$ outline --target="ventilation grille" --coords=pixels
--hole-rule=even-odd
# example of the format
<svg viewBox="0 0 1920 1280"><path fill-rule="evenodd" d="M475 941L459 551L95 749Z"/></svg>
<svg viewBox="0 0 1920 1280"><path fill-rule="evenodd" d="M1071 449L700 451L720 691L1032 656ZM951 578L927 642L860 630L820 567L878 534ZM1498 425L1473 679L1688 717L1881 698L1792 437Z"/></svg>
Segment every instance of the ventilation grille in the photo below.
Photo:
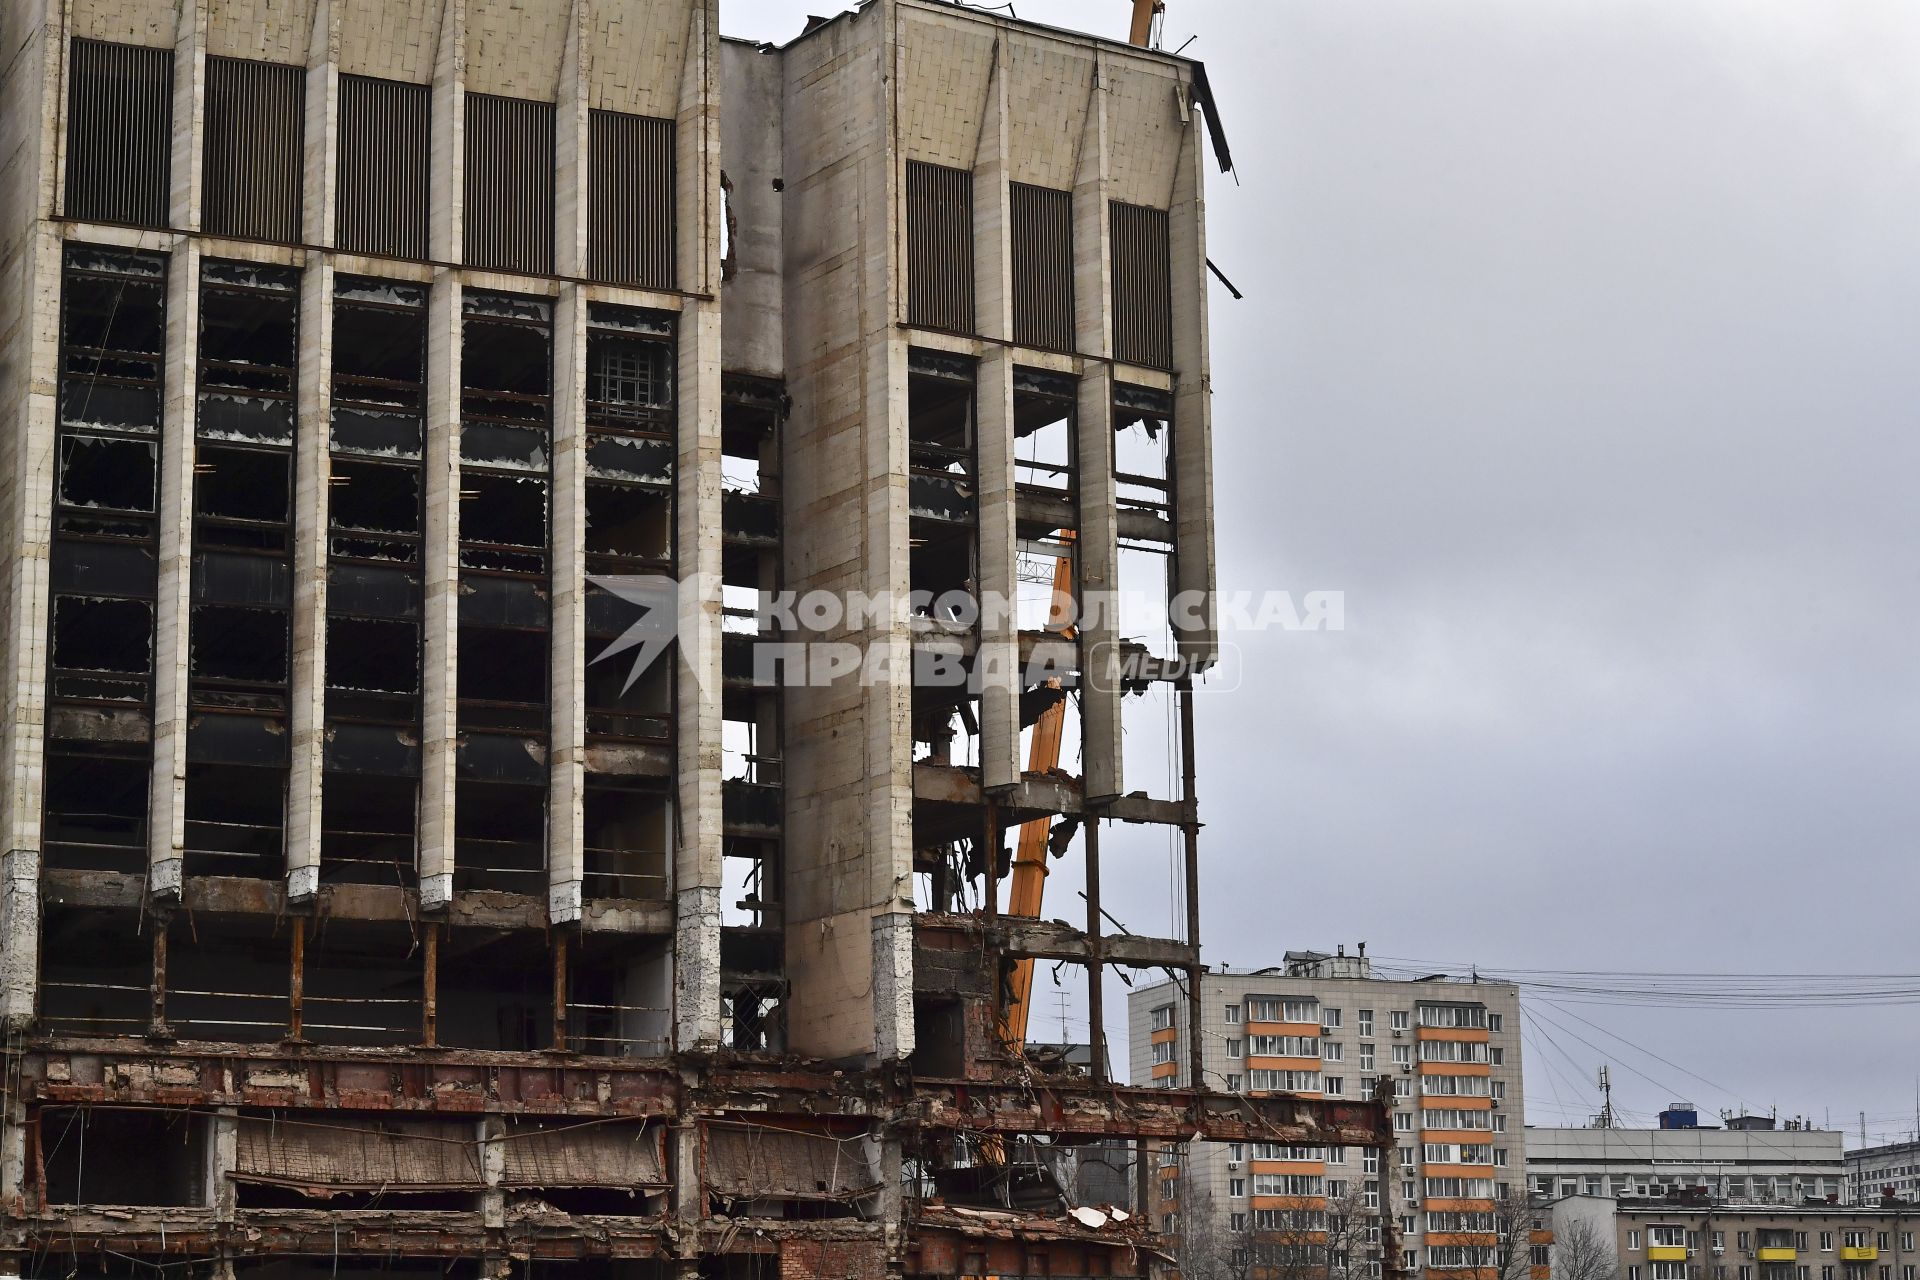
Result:
<svg viewBox="0 0 1920 1280"><path fill-rule="evenodd" d="M464 260L469 265L546 275L553 272L555 109L553 104L469 92L465 97Z"/></svg>
<svg viewBox="0 0 1920 1280"><path fill-rule="evenodd" d="M591 173L588 239L590 275L596 280L665 290L675 287L675 128L673 120L595 109L590 112Z"/></svg>
<svg viewBox="0 0 1920 1280"><path fill-rule="evenodd" d="M1165 211L1113 201L1111 205L1112 279L1115 357L1120 361L1158 368L1172 368L1170 255L1168 215Z"/></svg>
<svg viewBox="0 0 1920 1280"><path fill-rule="evenodd" d="M336 217L336 241L341 249L415 259L427 258L430 172L430 86L350 75L341 75L339 82L338 166L339 196Z"/></svg>
<svg viewBox="0 0 1920 1280"><path fill-rule="evenodd" d="M207 58L205 153L202 220L205 230L216 235L296 243L301 237L305 73L300 67L216 56Z"/></svg>
<svg viewBox="0 0 1920 1280"><path fill-rule="evenodd" d="M1059 351L1072 351L1075 337L1070 193L1021 183L1010 184L1012 228L1014 341L1021 345Z"/></svg>
<svg viewBox="0 0 1920 1280"><path fill-rule="evenodd" d="M974 332L974 281L971 172L910 160L907 170L908 323L960 333Z"/></svg>
<svg viewBox="0 0 1920 1280"><path fill-rule="evenodd" d="M168 223L173 51L80 39L72 40L64 210L67 216L83 220L163 227Z"/></svg>

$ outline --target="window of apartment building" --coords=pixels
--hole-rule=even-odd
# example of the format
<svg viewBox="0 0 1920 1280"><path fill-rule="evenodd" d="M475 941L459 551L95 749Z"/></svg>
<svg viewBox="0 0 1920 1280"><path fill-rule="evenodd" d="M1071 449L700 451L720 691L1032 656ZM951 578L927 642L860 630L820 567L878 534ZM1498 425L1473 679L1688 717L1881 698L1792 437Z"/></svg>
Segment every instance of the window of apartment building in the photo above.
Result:
<svg viewBox="0 0 1920 1280"><path fill-rule="evenodd" d="M206 67L202 221L211 234L296 243L302 238L301 203L303 184L306 71L300 66L209 55Z"/></svg>
<svg viewBox="0 0 1920 1280"><path fill-rule="evenodd" d="M1406 1010L1392 1010L1390 1014L1390 1028L1395 1031L1407 1031L1410 1026L1410 1013Z"/></svg>
<svg viewBox="0 0 1920 1280"><path fill-rule="evenodd" d="M1904 1231L1900 1233L1900 1249L1903 1251L1911 1251L1914 1247L1914 1233L1910 1231Z"/></svg>
<svg viewBox="0 0 1920 1280"><path fill-rule="evenodd" d="M1177 1042L1172 1040L1155 1041L1151 1046L1153 1063L1157 1065L1174 1062L1177 1052Z"/></svg>
<svg viewBox="0 0 1920 1280"><path fill-rule="evenodd" d="M1410 1132L1413 1128L1413 1115L1409 1112L1394 1112L1393 1128L1397 1132Z"/></svg>
<svg viewBox="0 0 1920 1280"><path fill-rule="evenodd" d="M1280 1020L1289 1023L1315 1023L1319 1021L1317 999L1288 999L1281 1002Z"/></svg>
<svg viewBox="0 0 1920 1280"><path fill-rule="evenodd" d="M1321 1056L1323 1042L1315 1036L1254 1035L1247 1039L1248 1053L1257 1056L1281 1056L1317 1058Z"/></svg>
<svg viewBox="0 0 1920 1280"><path fill-rule="evenodd" d="M1818 1232L1819 1250L1823 1252L1832 1252L1834 1247L1834 1234L1831 1230Z"/></svg>
<svg viewBox="0 0 1920 1280"><path fill-rule="evenodd" d="M1346 1149L1344 1145L1335 1144L1330 1146L1326 1149L1326 1164L1344 1164L1346 1160Z"/></svg>
<svg viewBox="0 0 1920 1280"><path fill-rule="evenodd" d="M1362 1152L1362 1172L1369 1175L1378 1173L1380 1164L1380 1151L1375 1148L1364 1148Z"/></svg>
<svg viewBox="0 0 1920 1280"><path fill-rule="evenodd" d="M1444 1041L1423 1041L1420 1045L1420 1060L1424 1062L1473 1063L1487 1063L1489 1045L1483 1042L1442 1040Z"/></svg>
<svg viewBox="0 0 1920 1280"><path fill-rule="evenodd" d="M1489 1046L1489 1060L1492 1065L1504 1065L1504 1052L1503 1048L1496 1046Z"/></svg>
<svg viewBox="0 0 1920 1280"><path fill-rule="evenodd" d="M1160 368L1171 368L1173 359L1169 220L1166 211L1115 201L1110 203L1111 256L1114 356L1123 362Z"/></svg>
<svg viewBox="0 0 1920 1280"><path fill-rule="evenodd" d="M1878 1249L1885 1250L1889 1248L1889 1232L1881 1231L1876 1234L1875 1244ZM1860 1247L1866 1247L1866 1232L1848 1234L1858 1234L1861 1238L1858 1242Z"/></svg>
<svg viewBox="0 0 1920 1280"><path fill-rule="evenodd" d="M466 265L545 275L553 273L554 253L555 104L470 92L464 96L464 219L463 254Z"/></svg>
<svg viewBox="0 0 1920 1280"><path fill-rule="evenodd" d="M1422 1004L1418 1006L1419 1024L1423 1027L1450 1029L1484 1028L1486 1024L1486 1011L1484 1006L1464 1004Z"/></svg>
<svg viewBox="0 0 1920 1280"><path fill-rule="evenodd" d="M1344 1096L1344 1078L1340 1076L1325 1076L1324 1081L1324 1087L1323 1092L1330 1097Z"/></svg>
<svg viewBox="0 0 1920 1280"><path fill-rule="evenodd" d="M1243 1076L1239 1073L1226 1073L1225 1078L1225 1087L1227 1092L1236 1094L1243 1092Z"/></svg>
<svg viewBox="0 0 1920 1280"><path fill-rule="evenodd" d="M1156 1031L1170 1029L1173 1025L1174 1006L1169 1004L1153 1008L1150 1012L1150 1030Z"/></svg>
<svg viewBox="0 0 1920 1280"><path fill-rule="evenodd" d="M1225 1042L1225 1057L1237 1060L1245 1057L1245 1040L1237 1037L1226 1037Z"/></svg>
<svg viewBox="0 0 1920 1280"><path fill-rule="evenodd" d="M342 73L338 83L336 244L344 250L414 259L428 257L431 86Z"/></svg>
<svg viewBox="0 0 1920 1280"><path fill-rule="evenodd" d="M63 267L49 592L50 650L42 854L48 867L140 873L145 871L151 747L145 734L95 736L78 730L81 723L139 723L151 714L154 666L159 462L167 265L165 257L69 244ZM67 708L84 712L82 719L62 713Z"/></svg>
<svg viewBox="0 0 1920 1280"><path fill-rule="evenodd" d="M1342 1010L1337 1007L1323 1006L1321 1010L1320 1019L1324 1034L1330 1034L1342 1026Z"/></svg>
<svg viewBox="0 0 1920 1280"><path fill-rule="evenodd" d="M283 855L291 656L293 452L298 361L299 272L287 269L205 259L201 274L195 439L188 695L192 709L185 794L185 873L271 878L285 873Z"/></svg>
<svg viewBox="0 0 1920 1280"><path fill-rule="evenodd" d="M1687 1264L1683 1261L1655 1261L1651 1265L1652 1280L1687 1280Z"/></svg>
<svg viewBox="0 0 1920 1280"><path fill-rule="evenodd" d="M1230 1025L1236 1025L1242 1022L1242 1006L1236 1003L1224 1005L1223 1018L1224 1022Z"/></svg>
<svg viewBox="0 0 1920 1280"><path fill-rule="evenodd" d="M1805 1251L1808 1247L1808 1233L1804 1231L1797 1231L1794 1233L1795 1243L1796 1250Z"/></svg>
<svg viewBox="0 0 1920 1280"><path fill-rule="evenodd" d="M1362 1191L1362 1208L1369 1210L1376 1210L1380 1209L1381 1185L1379 1179L1368 1179L1363 1182Z"/></svg>
<svg viewBox="0 0 1920 1280"><path fill-rule="evenodd" d="M1488 1096L1492 1099L1497 1101L1506 1099L1506 1082L1502 1080L1490 1080Z"/></svg>
<svg viewBox="0 0 1920 1280"><path fill-rule="evenodd" d="M1750 1246L1750 1237L1748 1231L1739 1231L1737 1234L1737 1247L1741 1250L1747 1250Z"/></svg>
<svg viewBox="0 0 1920 1280"><path fill-rule="evenodd" d="M1228 1179L1228 1193L1230 1198L1238 1199L1246 1197L1246 1182L1244 1178L1234 1177Z"/></svg>
<svg viewBox="0 0 1920 1280"><path fill-rule="evenodd" d="M1508 1149L1500 1147L1491 1147L1492 1164L1497 1167L1506 1167L1508 1163ZM1597 1189L1588 1194L1598 1194Z"/></svg>
<svg viewBox="0 0 1920 1280"><path fill-rule="evenodd" d="M918 161L907 162L906 210L908 319L911 324L957 333L973 333L975 322L973 246L974 242L972 176L970 171Z"/></svg>
<svg viewBox="0 0 1920 1280"><path fill-rule="evenodd" d="M1255 1173L1253 1177L1253 1194L1263 1196L1316 1196L1327 1194L1330 1183L1319 1175L1297 1174Z"/></svg>
<svg viewBox="0 0 1920 1280"><path fill-rule="evenodd" d="M552 401L552 304L548 299L468 290L463 293L458 532L460 587L456 714L463 745L457 763L455 866L458 887L534 894L545 891L547 771L542 761L549 731Z"/></svg>
<svg viewBox="0 0 1920 1280"><path fill-rule="evenodd" d="M1647 1229L1647 1241L1650 1247L1684 1247L1686 1243L1686 1231L1684 1227L1672 1225L1650 1225Z"/></svg>
<svg viewBox="0 0 1920 1280"><path fill-rule="evenodd" d="M64 210L69 218L154 227L169 225L173 50L74 38L70 47Z"/></svg>
<svg viewBox="0 0 1920 1280"><path fill-rule="evenodd" d="M1425 1180L1425 1196L1429 1198L1456 1199L1491 1199L1494 1194L1493 1182L1489 1179L1454 1177L1430 1177Z"/></svg>
<svg viewBox="0 0 1920 1280"><path fill-rule="evenodd" d="M588 272L593 279L643 288L669 289L675 286L675 121L595 108L589 111Z"/></svg>
<svg viewBox="0 0 1920 1280"><path fill-rule="evenodd" d="M1374 1070L1376 1065L1375 1059L1376 1055L1375 1045L1368 1043L1361 1043L1359 1047L1359 1067L1363 1070Z"/></svg>
<svg viewBox="0 0 1920 1280"><path fill-rule="evenodd" d="M329 880L410 884L416 873L416 816L420 758L423 587L425 364L425 285L340 276L335 278L330 409L325 714L327 734L322 795L321 871Z"/></svg>
<svg viewBox="0 0 1920 1280"><path fill-rule="evenodd" d="M1739 1265L1736 1272L1737 1280L1752 1280L1753 1270L1752 1265Z"/></svg>
<svg viewBox="0 0 1920 1280"><path fill-rule="evenodd" d="M1493 1132L1502 1133L1507 1132L1507 1117L1500 1113L1492 1113L1491 1118L1491 1128Z"/></svg>
<svg viewBox="0 0 1920 1280"><path fill-rule="evenodd" d="M1503 1015L1489 1012L1486 1017L1486 1027L1491 1032L1499 1032L1503 1030Z"/></svg>
<svg viewBox="0 0 1920 1280"><path fill-rule="evenodd" d="M1343 1046L1339 1042L1330 1040L1322 1040L1321 1045L1322 1057L1324 1062L1339 1062L1343 1060L1344 1054Z"/></svg>
<svg viewBox="0 0 1920 1280"><path fill-rule="evenodd" d="M1391 1045L1392 1061L1396 1066L1410 1066L1412 1063L1413 1045L1403 1043Z"/></svg>
<svg viewBox="0 0 1920 1280"><path fill-rule="evenodd" d="M1229 1214L1230 1231L1239 1232L1247 1230L1248 1216L1245 1212L1236 1211Z"/></svg>
<svg viewBox="0 0 1920 1280"><path fill-rule="evenodd" d="M1018 182L1010 183L1011 242L1013 258L1013 334L1016 344L1058 351L1072 351L1075 344L1075 325L1071 193Z"/></svg>
<svg viewBox="0 0 1920 1280"><path fill-rule="evenodd" d="M1255 1069L1250 1072L1250 1088L1255 1091L1300 1092L1318 1092L1322 1090L1322 1078L1320 1072L1308 1070Z"/></svg>
<svg viewBox="0 0 1920 1280"><path fill-rule="evenodd" d="M1357 1033L1362 1037L1371 1037L1374 1033L1374 1010L1366 1008L1356 1010Z"/></svg>
<svg viewBox="0 0 1920 1280"><path fill-rule="evenodd" d="M1348 1183L1345 1179L1338 1179L1328 1178L1325 1183L1326 1193L1326 1198L1332 1201L1338 1201L1346 1195Z"/></svg>
<svg viewBox="0 0 1920 1280"><path fill-rule="evenodd" d="M1426 1096L1464 1096L1489 1097L1489 1078L1484 1076L1440 1075L1424 1075L1420 1078L1422 1094Z"/></svg>
<svg viewBox="0 0 1920 1280"><path fill-rule="evenodd" d="M1631 1265L1627 1267L1627 1280L1642 1280L1642 1267L1638 1265Z"/></svg>

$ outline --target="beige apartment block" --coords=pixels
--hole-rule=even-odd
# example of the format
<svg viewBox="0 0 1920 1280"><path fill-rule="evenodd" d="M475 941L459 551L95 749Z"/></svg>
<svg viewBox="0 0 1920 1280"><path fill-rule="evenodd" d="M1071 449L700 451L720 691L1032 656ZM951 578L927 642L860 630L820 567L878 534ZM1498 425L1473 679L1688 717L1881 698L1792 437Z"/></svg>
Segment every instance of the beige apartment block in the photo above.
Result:
<svg viewBox="0 0 1920 1280"><path fill-rule="evenodd" d="M1548 1209L1553 1239L1549 1256L1556 1275L1575 1269L1589 1276L1609 1272L1622 1280L1913 1280L1920 1265L1914 1234L1920 1230L1920 1208L1904 1201L1857 1207L1809 1199L1793 1205L1729 1204L1693 1189L1656 1200L1577 1195L1554 1199Z"/></svg>
<svg viewBox="0 0 1920 1280"><path fill-rule="evenodd" d="M1503 1272L1502 1251L1523 1246L1530 1224L1523 1174L1530 1135L1524 1125L1519 990L1510 984L1437 974L1418 982L1376 977L1363 943L1354 953L1288 952L1278 967L1205 973L1196 988L1172 980L1137 989L1128 996L1130 1078L1160 1088L1205 1087L1255 1099L1281 1094L1313 1097L1330 1107L1379 1105L1387 1109L1393 1143L1383 1150L1267 1139L1249 1143L1204 1141L1159 1145L1143 1181L1142 1196L1160 1229L1196 1255L1190 1266L1248 1266L1254 1280L1297 1274L1377 1275L1396 1270L1488 1280Z"/></svg>
<svg viewBox="0 0 1920 1280"><path fill-rule="evenodd" d="M17 0L0 17L0 985L0 1262L19 1275L622 1277L1138 1276L1151 1267L1153 1223L1030 1194L1054 1147L1202 1138L1366 1147L1391 1141L1380 1106L1112 1083L1103 1062L1025 1051L1018 1014L1035 959L1077 971L1096 1011L1107 968L1202 974L1197 904L1174 939L1102 929L1099 836L1120 821L1177 830L1191 904L1199 897L1191 685L1215 659L1203 175L1228 154L1198 62L930 0L870 0L777 46L720 39L716 0ZM1146 692L1180 707L1180 791L1154 797L1124 775L1121 734ZM1082 860L1091 899L1084 928L1014 913L1036 868L1014 845ZM1100 606L1116 590L1149 602L1144 630Z"/></svg>

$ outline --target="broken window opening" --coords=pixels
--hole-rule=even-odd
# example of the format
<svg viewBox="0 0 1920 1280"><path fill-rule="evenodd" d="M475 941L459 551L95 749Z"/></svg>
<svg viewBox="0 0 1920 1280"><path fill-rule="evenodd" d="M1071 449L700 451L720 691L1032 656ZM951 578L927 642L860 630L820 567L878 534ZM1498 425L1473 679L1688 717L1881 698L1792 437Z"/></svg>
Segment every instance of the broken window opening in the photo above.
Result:
<svg viewBox="0 0 1920 1280"><path fill-rule="evenodd" d="M721 1042L736 1053L785 1054L786 1034L788 985L784 978L759 978L723 971L721 999ZM728 939L723 930L723 951Z"/></svg>
<svg viewBox="0 0 1920 1280"><path fill-rule="evenodd" d="M661 1057L671 1052L672 940L599 933L578 935L571 939L567 970L566 1047L573 1052L620 1058Z"/></svg>
<svg viewBox="0 0 1920 1280"><path fill-rule="evenodd" d="M722 927L752 930L780 930L783 920L782 875L778 840L728 836L723 841ZM773 964L765 967L776 970L781 966Z"/></svg>
<svg viewBox="0 0 1920 1280"><path fill-rule="evenodd" d="M336 281L333 333L331 429L333 452L381 458L421 459L424 409L426 286L405 282L340 276Z"/></svg>
<svg viewBox="0 0 1920 1280"><path fill-rule="evenodd" d="M975 361L916 348L910 352L908 422L910 582L916 613L953 625L966 625L968 608L961 600L973 598L977 582L975 411Z"/></svg>
<svg viewBox="0 0 1920 1280"><path fill-rule="evenodd" d="M539 932L450 927L444 929L438 955L436 1039L444 1047L527 1052L552 1047L553 1017L553 958L547 936Z"/></svg>
<svg viewBox="0 0 1920 1280"><path fill-rule="evenodd" d="M1078 611L1077 527L1079 523L1077 464L1077 383L1070 377L1017 367L1014 374L1014 418L1016 473L1016 623L1022 631L1068 631Z"/></svg>
<svg viewBox="0 0 1920 1280"><path fill-rule="evenodd" d="M456 782L455 813L455 888L464 891L484 890L544 896L547 888L547 793L545 785L533 782L508 782L493 778L463 778ZM503 749L510 751L519 746L518 739L500 739ZM538 774L545 775L545 760L538 760Z"/></svg>
<svg viewBox="0 0 1920 1280"><path fill-rule="evenodd" d="M1166 520L1172 519L1174 482L1172 398L1169 393L1138 387L1122 385L1115 387L1113 463L1116 483L1116 502L1122 509L1123 524L1129 509Z"/></svg>
<svg viewBox="0 0 1920 1280"><path fill-rule="evenodd" d="M728 373L723 376L722 423L722 484L728 491L777 499L780 461L779 427L788 406L784 388L777 380Z"/></svg>
<svg viewBox="0 0 1920 1280"><path fill-rule="evenodd" d="M779 697L756 689L726 689L722 698L722 780L779 786L783 783L783 755Z"/></svg>
<svg viewBox="0 0 1920 1280"><path fill-rule="evenodd" d="M417 883L418 771L416 763L411 773L398 776L330 770L323 777L320 846L321 876L328 883L384 884L411 887Z"/></svg>
<svg viewBox="0 0 1920 1280"><path fill-rule="evenodd" d="M1023 687L1019 702L1021 733L1020 757L1025 771L1031 774L1061 774L1077 778L1083 768L1081 722L1077 673L1066 673L1056 681L1052 679ZM1055 721L1042 733L1042 722L1050 708L1057 708Z"/></svg>
<svg viewBox="0 0 1920 1280"><path fill-rule="evenodd" d="M980 695L970 694L963 688L927 687L915 682L912 724L914 762L978 767L980 746Z"/></svg>
<svg viewBox="0 0 1920 1280"><path fill-rule="evenodd" d="M209 1118L193 1112L156 1107L43 1107L35 1113L45 1176L42 1192L47 1204L81 1206L193 1207L205 1204L205 1139Z"/></svg>
<svg viewBox="0 0 1920 1280"><path fill-rule="evenodd" d="M1127 791L1160 800L1181 800L1181 733L1176 686L1166 681L1152 681L1124 693L1121 701L1122 769Z"/></svg>
<svg viewBox="0 0 1920 1280"><path fill-rule="evenodd" d="M281 1042L290 1032L291 945L288 922L270 917L220 916L217 930L194 922L184 912L175 914L168 926L166 1000L167 1021L181 1039L261 1043Z"/></svg>
<svg viewBox="0 0 1920 1280"><path fill-rule="evenodd" d="M275 723L248 716L196 716L189 732L189 762L186 775L184 869L187 875L239 876L272 880L284 873L284 837L286 774L283 740L276 743L282 755L274 764L240 764L221 761L195 761L194 755L212 750L208 740L217 740L217 745L249 747L248 736L285 737L273 732ZM229 731L227 721L242 726Z"/></svg>
<svg viewBox="0 0 1920 1280"><path fill-rule="evenodd" d="M590 581L585 588L584 668L586 725L589 740L658 743L671 742L674 724L676 656L673 634L678 622L670 592L651 604L627 598ZM632 640L664 646L648 662L640 663L641 648ZM641 633L628 640L628 647L615 648L637 627Z"/></svg>
<svg viewBox="0 0 1920 1280"><path fill-rule="evenodd" d="M590 778L585 788L582 806L584 873L583 893L586 897L662 901L670 897L670 863L672 852L672 800L663 783L624 786Z"/></svg>
<svg viewBox="0 0 1920 1280"><path fill-rule="evenodd" d="M201 440L237 440L290 446L293 439L298 354L297 349L298 271L255 264L205 260L202 265L196 433Z"/></svg>
<svg viewBox="0 0 1920 1280"><path fill-rule="evenodd" d="M151 765L147 757L146 737L130 742L50 742L44 767L42 854L47 866L53 868L140 873L147 867L146 836Z"/></svg>
<svg viewBox="0 0 1920 1280"><path fill-rule="evenodd" d="M470 292L463 294L462 411L459 532L461 568L531 576L544 576L549 569L552 355L551 304L544 299Z"/></svg>
<svg viewBox="0 0 1920 1280"><path fill-rule="evenodd" d="M303 981L301 1020L302 1038L320 1045L397 1046L419 1044L424 1013L424 972L414 924L326 919L310 924L302 955Z"/></svg>
<svg viewBox="0 0 1920 1280"><path fill-rule="evenodd" d="M1164 545L1133 545L1123 542L1119 545L1116 563L1116 582L1119 605L1117 621L1118 637L1124 645L1141 647L1152 658L1174 658L1178 653L1170 609L1175 579L1171 548ZM1129 675L1144 679L1148 672L1134 672Z"/></svg>
<svg viewBox="0 0 1920 1280"><path fill-rule="evenodd" d="M149 1028L152 967L152 937L126 914L109 910L67 907L50 901L43 916L41 944L42 966L39 988L39 1023L54 1034L142 1036Z"/></svg>

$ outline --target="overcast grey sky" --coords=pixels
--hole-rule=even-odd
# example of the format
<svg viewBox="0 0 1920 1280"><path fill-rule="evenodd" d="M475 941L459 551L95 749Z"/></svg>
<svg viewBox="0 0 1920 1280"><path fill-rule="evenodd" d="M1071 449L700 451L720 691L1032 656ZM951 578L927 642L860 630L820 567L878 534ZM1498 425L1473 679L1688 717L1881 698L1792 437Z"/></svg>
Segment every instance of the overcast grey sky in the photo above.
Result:
<svg viewBox="0 0 1920 1280"><path fill-rule="evenodd" d="M1170 0L1166 42L1208 61L1241 177L1209 176L1209 253L1248 297L1212 296L1221 588L1345 591L1345 632L1248 636L1244 687L1202 697L1203 917L1208 961L1250 966L1342 941L1442 968L1886 973L1920 971L1915 889L1920 757L1920 501L1920 8L1897 0L1365 0ZM1534 1124L1584 1120L1602 1047L1631 1120L1682 1096L1709 1110L1746 1103L1889 1135L1914 1127L1920 1024L1915 1008L1712 1011L1564 1004L1528 1021L1528 1110ZM1158 846L1107 877L1108 904L1140 931L1165 932L1166 858ZM726 33L785 41L821 0L724 0ZM1127 0L1015 1L1019 16L1125 37ZM1066 873L1050 887L1047 915L1075 913ZM1033 1035L1058 1032L1044 975ZM1573 1014L1645 1046L1685 1071L1630 1051ZM1117 988L1108 1035L1124 1035Z"/></svg>

